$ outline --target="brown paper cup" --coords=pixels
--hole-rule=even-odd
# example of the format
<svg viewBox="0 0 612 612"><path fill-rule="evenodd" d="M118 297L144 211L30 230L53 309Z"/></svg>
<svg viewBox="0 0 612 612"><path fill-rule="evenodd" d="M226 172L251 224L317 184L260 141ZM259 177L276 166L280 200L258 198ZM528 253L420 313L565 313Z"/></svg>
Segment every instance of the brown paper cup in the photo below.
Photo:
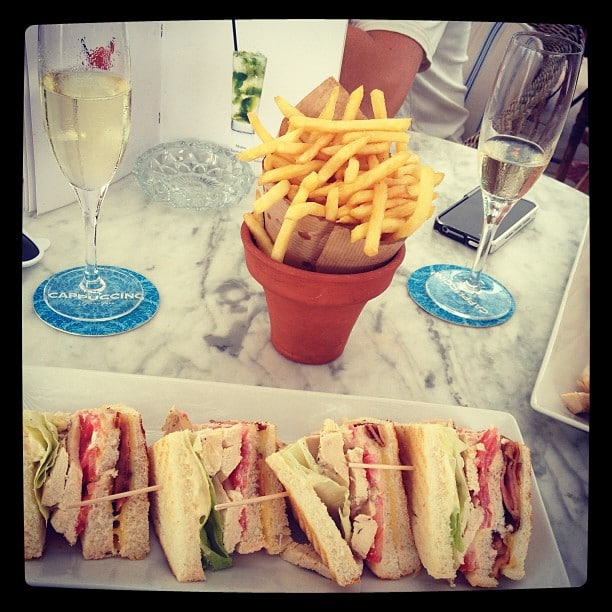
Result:
<svg viewBox="0 0 612 612"><path fill-rule="evenodd" d="M383 265L393 258L405 242L404 240L389 242L381 241L377 255L369 256L363 252L365 239L351 243L350 233L353 226L345 225L327 221L323 218L310 215L299 220L295 229L291 236L283 263L295 267L316 272L341 274L363 272L375 269ZM290 203L284 199L275 204L264 213L264 226L271 239L275 241Z"/></svg>

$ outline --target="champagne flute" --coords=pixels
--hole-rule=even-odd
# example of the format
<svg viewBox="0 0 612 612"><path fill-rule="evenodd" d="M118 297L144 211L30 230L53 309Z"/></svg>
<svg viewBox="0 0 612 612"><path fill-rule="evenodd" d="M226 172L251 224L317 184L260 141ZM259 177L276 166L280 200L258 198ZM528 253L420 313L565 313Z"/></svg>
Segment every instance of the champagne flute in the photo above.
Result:
<svg viewBox="0 0 612 612"><path fill-rule="evenodd" d="M45 130L58 165L75 191L82 212L85 234L85 265L56 273L44 282L44 302L58 317L92 323L111 321L132 312L144 301L144 291L138 275L122 267L98 265L96 249L99 212L110 183L121 161L127 144L131 121L131 83L130 60L126 25L122 23L92 23L88 24L53 24L38 26L38 64L42 111Z"/></svg>
<svg viewBox="0 0 612 612"><path fill-rule="evenodd" d="M424 267L414 272L408 282L410 294L420 306L432 314L449 321L470 326L487 326L502 323L511 317L515 308L514 297L501 283L483 272L492 241L499 225L514 204L528 192L541 175L551 159L564 126L573 96L584 50L579 44L558 36L534 32L519 32L512 37L501 64L485 109L480 132L478 150L480 181L483 198L483 230L472 268L445 264Z"/></svg>

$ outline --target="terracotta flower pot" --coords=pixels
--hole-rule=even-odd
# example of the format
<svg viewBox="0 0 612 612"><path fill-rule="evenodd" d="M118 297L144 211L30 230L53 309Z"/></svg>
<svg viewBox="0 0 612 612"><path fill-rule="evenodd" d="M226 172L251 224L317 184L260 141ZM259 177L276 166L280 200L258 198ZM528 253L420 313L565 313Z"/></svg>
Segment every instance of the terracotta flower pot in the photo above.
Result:
<svg viewBox="0 0 612 612"><path fill-rule="evenodd" d="M308 271L277 262L262 252L255 243L247 226L243 223L241 229L241 238L244 246L246 265L253 278L263 286L268 308L272 344L279 353L292 361L308 364L323 364L334 360L342 354L355 323L367 302L386 290L405 255L404 245L390 261L378 268L366 272L346 274L332 274Z"/></svg>

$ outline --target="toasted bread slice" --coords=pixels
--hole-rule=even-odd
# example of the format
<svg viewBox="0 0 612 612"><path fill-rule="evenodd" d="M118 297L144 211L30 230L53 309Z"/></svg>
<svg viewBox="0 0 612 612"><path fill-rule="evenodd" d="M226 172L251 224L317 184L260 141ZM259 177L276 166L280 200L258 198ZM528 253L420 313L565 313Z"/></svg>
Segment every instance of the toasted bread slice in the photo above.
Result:
<svg viewBox="0 0 612 612"><path fill-rule="evenodd" d="M190 448L190 432L186 430L172 432L162 437L149 447L149 453L152 484L162 484L160 489L151 493L151 515L154 528L171 570L179 582L205 581L205 574L201 558L200 539L200 517L209 512L210 502L209 494L204 490L201 469Z"/></svg>
<svg viewBox="0 0 612 612"><path fill-rule="evenodd" d="M302 473L291 468L281 453L277 452L265 458L267 462L285 488L288 493L294 516L311 544L327 568L334 581L343 586L360 583L363 566L355 558L351 549L328 512L326 505L320 499L306 476Z"/></svg>

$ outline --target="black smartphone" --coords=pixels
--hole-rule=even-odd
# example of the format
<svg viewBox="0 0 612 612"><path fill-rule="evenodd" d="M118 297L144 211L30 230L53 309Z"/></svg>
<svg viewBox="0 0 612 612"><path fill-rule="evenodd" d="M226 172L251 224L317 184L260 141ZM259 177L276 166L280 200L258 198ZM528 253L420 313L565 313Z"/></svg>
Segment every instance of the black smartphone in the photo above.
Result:
<svg viewBox="0 0 612 612"><path fill-rule="evenodd" d="M446 236L475 249L478 247L481 235L483 220L483 206L481 189L477 187L437 216L434 221L434 229ZM509 211L501 222L490 248L490 254L498 249L536 217L538 205L530 200L520 199Z"/></svg>

